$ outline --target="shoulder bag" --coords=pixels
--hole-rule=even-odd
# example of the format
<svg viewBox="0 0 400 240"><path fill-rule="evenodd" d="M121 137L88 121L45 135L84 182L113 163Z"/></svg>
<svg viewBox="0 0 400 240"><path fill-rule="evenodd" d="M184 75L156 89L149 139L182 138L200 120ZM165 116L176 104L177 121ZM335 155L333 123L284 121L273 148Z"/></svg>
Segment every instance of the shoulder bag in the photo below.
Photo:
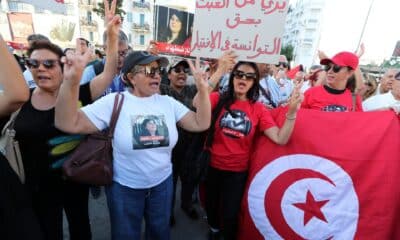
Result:
<svg viewBox="0 0 400 240"><path fill-rule="evenodd" d="M63 163L63 171L66 178L77 182L99 186L108 185L112 183L113 177L113 156L112 141L115 128L124 100L124 95L119 93L115 95L114 105L108 130L88 135L78 146L67 160Z"/></svg>
<svg viewBox="0 0 400 240"><path fill-rule="evenodd" d="M18 141L15 140L16 131L14 129L15 120L20 110L20 109L11 115L10 120L6 124L3 129L1 133L0 144L0 151L5 157L8 161L9 164L13 170L18 176L21 182L24 183L25 181L25 174L21 154L19 146Z"/></svg>

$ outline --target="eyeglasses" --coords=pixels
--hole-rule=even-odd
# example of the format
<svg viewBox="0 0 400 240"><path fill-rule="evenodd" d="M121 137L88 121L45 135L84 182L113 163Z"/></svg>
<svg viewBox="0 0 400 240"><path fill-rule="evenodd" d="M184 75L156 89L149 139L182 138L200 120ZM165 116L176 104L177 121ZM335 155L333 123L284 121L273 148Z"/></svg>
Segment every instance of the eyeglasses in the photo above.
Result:
<svg viewBox="0 0 400 240"><path fill-rule="evenodd" d="M187 68L173 68L174 72L179 74L179 73L183 72L184 73L189 73L189 69Z"/></svg>
<svg viewBox="0 0 400 240"><path fill-rule="evenodd" d="M285 62L280 62L274 66L279 67L281 66L285 68L289 67L287 66L289 65Z"/></svg>
<svg viewBox="0 0 400 240"><path fill-rule="evenodd" d="M61 61L52 59L42 60L30 59L26 59L25 62L28 67L32 69L37 69L42 64L46 69L50 69L54 67L56 64L56 63L60 64L60 62Z"/></svg>
<svg viewBox="0 0 400 240"><path fill-rule="evenodd" d="M326 72L328 72L331 68L334 73L338 73L343 67L343 66L336 65L330 64L332 65L327 65L325 69Z"/></svg>
<svg viewBox="0 0 400 240"><path fill-rule="evenodd" d="M245 80L256 80L257 76L256 73L247 73L237 70L233 72L234 77L241 79L243 79L244 76L245 78Z"/></svg>
<svg viewBox="0 0 400 240"><path fill-rule="evenodd" d="M146 77L149 77L154 78L156 74L161 75L162 70L161 69L160 67L142 66L145 68L141 68L143 69L137 71L137 73L144 73Z"/></svg>

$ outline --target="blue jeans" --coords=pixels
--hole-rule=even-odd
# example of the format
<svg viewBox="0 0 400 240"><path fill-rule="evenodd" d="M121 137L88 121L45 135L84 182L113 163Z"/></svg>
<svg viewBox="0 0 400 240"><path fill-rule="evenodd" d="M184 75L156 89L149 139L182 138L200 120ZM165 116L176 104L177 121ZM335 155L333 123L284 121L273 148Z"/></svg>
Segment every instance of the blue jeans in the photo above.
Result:
<svg viewBox="0 0 400 240"><path fill-rule="evenodd" d="M141 239L141 226L143 217L144 217L146 226L146 239L151 240L170 240L170 233L169 222L172 198L172 176L169 176L166 180L154 187L143 189L135 189L127 187L115 182L110 186L106 188L107 201L110 215L112 240Z"/></svg>

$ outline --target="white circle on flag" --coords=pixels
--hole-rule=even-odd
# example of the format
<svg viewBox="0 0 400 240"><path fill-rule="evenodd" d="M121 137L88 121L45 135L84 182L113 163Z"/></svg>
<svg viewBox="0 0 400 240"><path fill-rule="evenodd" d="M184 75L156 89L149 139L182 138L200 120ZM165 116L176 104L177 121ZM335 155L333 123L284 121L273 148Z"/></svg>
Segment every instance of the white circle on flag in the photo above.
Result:
<svg viewBox="0 0 400 240"><path fill-rule="evenodd" d="M250 184L247 197L250 216L261 235L266 239L290 239L289 235L284 235L290 232L299 236L305 239L354 239L357 227L359 215L359 203L351 177L338 165L332 161L318 156L305 154L294 154L277 158L262 168L254 177ZM305 221L304 211L294 206L294 204L307 202L306 196L309 191L315 201L327 201L320 209L326 221L324 221L316 217L312 217ZM284 181L288 187L275 192L269 192L270 195L274 194L276 200L276 193L280 202L275 202L269 201L269 196L266 196L267 191L274 189L278 186L280 181ZM281 215L283 219L273 219L268 217L267 210L276 204L281 209L276 209L272 207L274 211L281 211ZM297 175L303 172L302 176L296 176L295 181L288 183L284 176L290 175L295 170ZM314 173L313 177L308 176L310 172ZM321 177L315 177L316 174Z"/></svg>

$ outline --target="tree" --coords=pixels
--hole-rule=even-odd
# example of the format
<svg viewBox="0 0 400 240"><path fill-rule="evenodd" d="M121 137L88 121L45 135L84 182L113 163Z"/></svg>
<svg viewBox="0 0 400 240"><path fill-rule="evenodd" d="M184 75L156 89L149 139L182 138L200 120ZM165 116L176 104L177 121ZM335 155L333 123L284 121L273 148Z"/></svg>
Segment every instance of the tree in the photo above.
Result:
<svg viewBox="0 0 400 240"><path fill-rule="evenodd" d="M103 2L99 2L98 4L97 2L97 8L94 8L93 11L97 14L103 19L104 19L105 12L104 8L104 4ZM123 21L123 17L126 13L123 9L122 11L122 6L123 0L117 0L117 3L116 10L115 14L117 14L121 16L121 20ZM110 4L111 4L112 0L107 0L109 3Z"/></svg>
<svg viewBox="0 0 400 240"><path fill-rule="evenodd" d="M293 56L294 48L292 45L288 44L289 45L282 46L280 53L281 55L285 55L289 63L290 62L293 60Z"/></svg>

